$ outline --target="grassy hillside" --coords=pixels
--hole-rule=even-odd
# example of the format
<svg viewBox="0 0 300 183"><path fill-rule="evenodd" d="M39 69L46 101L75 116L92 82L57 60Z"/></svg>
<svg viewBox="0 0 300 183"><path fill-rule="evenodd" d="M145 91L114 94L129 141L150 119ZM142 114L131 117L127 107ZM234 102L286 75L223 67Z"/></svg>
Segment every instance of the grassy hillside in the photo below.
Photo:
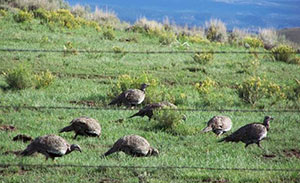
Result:
<svg viewBox="0 0 300 183"><path fill-rule="evenodd" d="M199 64L194 54L177 53L169 54L132 54L125 51L197 51L201 50L230 51L248 51L245 47L232 44L204 41L194 42L189 39L177 39L165 45L160 34L115 30L102 26L101 27L86 25L68 28L59 24L48 22L36 18L18 24L13 14L7 13L0 17L0 48L62 50L66 52L0 52L0 69L4 72L0 76L0 106L15 106L15 108L0 108L0 163L5 164L20 164L20 166L0 166L0 181L6 182L172 182L299 182L300 161L299 112L219 112L214 109L232 109L251 110L255 109L274 110L299 110L300 97L299 93L300 65L274 61L266 54L213 54L213 59L207 64ZM84 149L82 153L75 152L52 161L48 161L40 154L29 157L16 156L14 152L22 150L29 144L11 140L18 134L24 134L35 137L47 134L56 134L73 119L81 116L89 116L99 120L103 130L101 138L92 138L80 137L74 141L72 133L59 134L71 143L79 144ZM206 109L193 111L182 111L188 118L179 128L168 131L158 129L155 120L149 121L145 118L126 118L138 110L115 110L116 108L107 109L107 105L114 95L121 92L120 84L129 87L138 86L142 81L152 84L147 90L147 98L143 104L165 100L175 103L181 109ZM267 139L262 142L263 150L252 144L246 150L243 143L218 143L219 138L212 133L204 134L200 132L210 118L216 115L228 115L233 121L233 131L248 123L262 121L266 114L274 117ZM136 158L128 156L121 152L105 158L99 156L106 152L118 138L129 134L137 134L144 137L161 152L158 157ZM48 87L35 88L31 87L20 90L12 89L7 82L7 74L21 64L27 65L36 74L49 70L56 78ZM201 167L216 169L296 169L299 171L283 171L223 170L200 169ZM97 53L79 52L79 50L107 50L115 53ZM172 168L140 168L136 167L126 168L110 166L174 167ZM46 167L48 165L79 165L79 167ZM40 167L26 167L21 164L40 164L46 166ZM66 107L57 109L49 108L38 108L42 106L49 107ZM261 47L251 51L265 51ZM15 126L13 130L6 128L10 125ZM37 108L21 108L33 105ZM98 106L98 110L89 108ZM179 168L181 167L199 167L197 168ZM92 166L107 166L97 168ZM248 93L251 97L245 97Z"/></svg>

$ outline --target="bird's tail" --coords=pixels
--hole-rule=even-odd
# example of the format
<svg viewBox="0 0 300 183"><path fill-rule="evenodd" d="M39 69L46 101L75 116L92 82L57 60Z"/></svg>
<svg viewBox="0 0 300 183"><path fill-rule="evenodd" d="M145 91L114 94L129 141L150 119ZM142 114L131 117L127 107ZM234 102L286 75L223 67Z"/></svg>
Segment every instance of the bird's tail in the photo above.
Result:
<svg viewBox="0 0 300 183"><path fill-rule="evenodd" d="M67 126L60 130L59 133L72 131L73 129L74 128L70 125L71 126Z"/></svg>
<svg viewBox="0 0 300 183"><path fill-rule="evenodd" d="M27 156L32 155L35 151L30 147L32 146L28 146L25 150L20 153L21 156Z"/></svg>

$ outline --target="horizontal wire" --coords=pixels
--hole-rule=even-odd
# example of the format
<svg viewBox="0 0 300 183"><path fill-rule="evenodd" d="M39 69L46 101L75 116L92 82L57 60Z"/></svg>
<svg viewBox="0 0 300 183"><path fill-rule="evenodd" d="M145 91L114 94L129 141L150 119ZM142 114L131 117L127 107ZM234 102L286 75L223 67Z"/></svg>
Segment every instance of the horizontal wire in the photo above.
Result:
<svg viewBox="0 0 300 183"><path fill-rule="evenodd" d="M105 165L85 165L65 164L55 164L51 165L35 164L8 164L2 163L1 162L0 167L4 168L9 167L27 167L42 168L63 167L69 167L90 168L111 168L132 169L197 169L214 171L266 171L287 172L300 172L300 169L292 168L287 169L279 168L278 169L274 168L219 168L211 167L191 166L125 166Z"/></svg>
<svg viewBox="0 0 300 183"><path fill-rule="evenodd" d="M163 110L180 111L189 111L194 112L192 111L211 112L247 112L260 113L258 112L265 113L299 113L300 111L300 110L284 109L265 110L263 109L214 109L194 108L179 108L175 109L171 108L163 108L159 110ZM62 106L22 106L4 105L0 105L0 108L4 108L25 109L31 109L35 110L42 109L65 109L84 110L106 110L125 111L130 111L142 109L140 108L133 109L129 108L123 108L103 107L82 107Z"/></svg>
<svg viewBox="0 0 300 183"><path fill-rule="evenodd" d="M123 54L186 54L201 53L205 53L224 54L273 54L275 53L263 51L203 51L199 50L191 51L125 51L119 52L112 50L92 50L72 49L68 50L50 49L25 49L5 48L0 48L0 51L5 52L42 52L51 53L49 52L58 53L71 53L75 52L80 53L104 53ZM292 53L296 53L296 54L300 53L300 52L289 52Z"/></svg>

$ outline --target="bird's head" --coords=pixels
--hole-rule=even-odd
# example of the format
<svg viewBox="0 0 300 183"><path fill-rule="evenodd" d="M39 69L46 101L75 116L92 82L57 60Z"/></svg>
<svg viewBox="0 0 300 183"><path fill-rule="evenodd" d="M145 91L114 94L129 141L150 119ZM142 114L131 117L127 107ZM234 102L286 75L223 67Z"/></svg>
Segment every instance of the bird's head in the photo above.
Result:
<svg viewBox="0 0 300 183"><path fill-rule="evenodd" d="M158 156L159 154L159 152L156 148L150 147L149 153L148 154L152 156Z"/></svg>
<svg viewBox="0 0 300 183"><path fill-rule="evenodd" d="M275 119L273 117L269 116L265 116L264 121L265 122L270 122L268 121Z"/></svg>
<svg viewBox="0 0 300 183"><path fill-rule="evenodd" d="M144 83L142 84L140 89L143 91L150 85L148 84Z"/></svg>
<svg viewBox="0 0 300 183"><path fill-rule="evenodd" d="M72 144L70 148L71 151L77 150L76 151L82 152L81 147L77 144Z"/></svg>

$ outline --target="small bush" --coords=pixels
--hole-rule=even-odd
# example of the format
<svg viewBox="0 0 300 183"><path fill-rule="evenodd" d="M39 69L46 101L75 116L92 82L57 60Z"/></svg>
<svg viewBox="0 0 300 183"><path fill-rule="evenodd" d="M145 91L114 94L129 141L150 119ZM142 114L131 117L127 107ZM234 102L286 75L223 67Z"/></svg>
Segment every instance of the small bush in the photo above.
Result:
<svg viewBox="0 0 300 183"><path fill-rule="evenodd" d="M257 48L262 47L264 46L263 42L259 39L254 37L246 36L248 37L245 37L243 41L244 41L244 44L248 44L251 48Z"/></svg>
<svg viewBox="0 0 300 183"><path fill-rule="evenodd" d="M49 86L54 80L55 78L50 71L47 70L46 72L41 72L40 74L36 74L35 77L35 86L37 89Z"/></svg>
<svg viewBox="0 0 300 183"><path fill-rule="evenodd" d="M30 10L35 10L39 8L42 8L48 10L55 10L63 8L68 8L68 6L66 2L62 0L26 0L13 0L11 4L14 7L21 9L26 9L32 11Z"/></svg>
<svg viewBox="0 0 300 183"><path fill-rule="evenodd" d="M247 30L245 30L237 28L233 28L232 32L230 34L228 39L229 43L234 44L241 45L243 40L244 40L244 38L249 36L249 34Z"/></svg>
<svg viewBox="0 0 300 183"><path fill-rule="evenodd" d="M7 12L5 10L1 9L0 12L0 16L4 16L3 17L7 15Z"/></svg>
<svg viewBox="0 0 300 183"><path fill-rule="evenodd" d="M197 63L202 64L206 64L213 60L214 57L213 52L208 52L210 53L197 53L193 56L193 60Z"/></svg>
<svg viewBox="0 0 300 183"><path fill-rule="evenodd" d="M9 88L14 89L23 89L32 87L35 88L39 89L40 88L49 86L54 80L55 77L49 71L38 73L40 74L34 74L32 70L31 71L31 66L26 64L19 64L13 69L9 70L5 73L4 74L6 83L8 84Z"/></svg>
<svg viewBox="0 0 300 183"><path fill-rule="evenodd" d="M241 98L247 103L254 105L261 99L265 97L270 98L279 99L283 99L286 97L279 85L276 84L266 80L259 77L251 77L247 79L244 82L238 86L238 93L240 98Z"/></svg>
<svg viewBox="0 0 300 183"><path fill-rule="evenodd" d="M216 19L212 19L208 22L205 22L206 31L206 35L207 39L213 42L226 42L227 40L227 32L225 24L220 20Z"/></svg>
<svg viewBox="0 0 300 183"><path fill-rule="evenodd" d="M293 63L293 59L295 58L295 50L291 47L290 46L281 44L281 45L278 46L272 49L271 52L274 59L274 60L278 61L282 61L288 63Z"/></svg>
<svg viewBox="0 0 300 183"><path fill-rule="evenodd" d="M192 128L187 126L184 122L185 117L181 112L174 110L155 110L154 113L153 117L156 121L154 128L165 131L174 135L188 135L192 134L196 132L196 130Z"/></svg>
<svg viewBox="0 0 300 183"><path fill-rule="evenodd" d="M209 42L210 41L200 36L189 36L188 38L187 36L187 40L191 42L192 43L207 44L211 43Z"/></svg>
<svg viewBox="0 0 300 183"><path fill-rule="evenodd" d="M45 21L46 22L50 21L51 17L51 12L48 11L44 9L40 8L36 9L38 10L33 11L34 17L37 18L38 18Z"/></svg>
<svg viewBox="0 0 300 183"><path fill-rule="evenodd" d="M23 89L31 87L35 86L34 85L34 75L29 65L24 64L20 64L13 69L9 70L5 73L4 74L6 83L8 84L9 88L16 89Z"/></svg>
<svg viewBox="0 0 300 183"><path fill-rule="evenodd" d="M103 33L103 37L104 39L113 40L115 39L115 34L113 29L106 29Z"/></svg>
<svg viewBox="0 0 300 183"><path fill-rule="evenodd" d="M174 33L170 32L163 32L165 33L160 34L159 39L159 43L163 45L169 45L175 41L176 39L176 37Z"/></svg>
<svg viewBox="0 0 300 183"><path fill-rule="evenodd" d="M259 29L259 38L263 41L264 45L275 46L278 42L280 38L275 29Z"/></svg>
<svg viewBox="0 0 300 183"><path fill-rule="evenodd" d="M195 87L197 91L198 91L200 95L207 94L209 94L212 90L213 88L217 86L217 83L213 80L209 78L206 79L200 82L195 84Z"/></svg>
<svg viewBox="0 0 300 183"><path fill-rule="evenodd" d="M19 23L25 22L29 22L33 19L33 15L30 13L25 11L19 10L17 14L14 15L14 20Z"/></svg>

